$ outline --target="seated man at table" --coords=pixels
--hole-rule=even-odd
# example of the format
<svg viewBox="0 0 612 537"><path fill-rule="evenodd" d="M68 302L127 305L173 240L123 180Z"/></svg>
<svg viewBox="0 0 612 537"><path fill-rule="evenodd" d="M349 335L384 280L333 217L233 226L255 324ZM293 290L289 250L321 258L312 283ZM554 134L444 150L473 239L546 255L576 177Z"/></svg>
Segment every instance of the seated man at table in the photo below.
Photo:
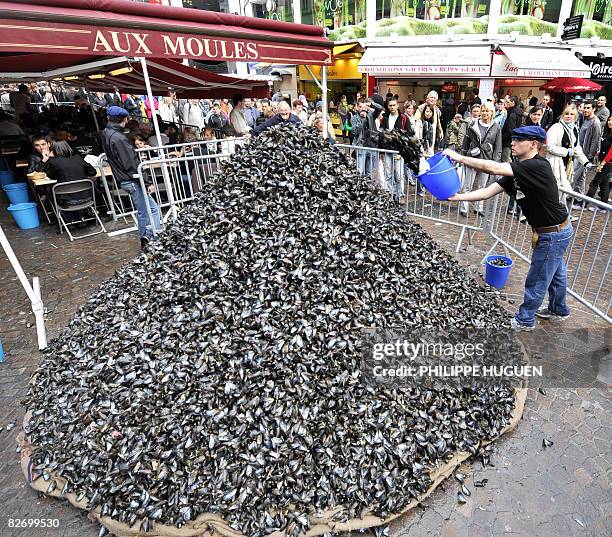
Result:
<svg viewBox="0 0 612 537"><path fill-rule="evenodd" d="M96 169L84 160L80 154L72 149L68 142L64 141L57 141L53 143L53 150L54 156L49 159L46 172L49 177L59 182L67 182L81 180L87 178L91 178L96 176ZM75 205L91 199L91 191L79 193L69 194L65 194L58 196L58 200L61 205ZM64 213L62 216L66 222L73 222L81 218L80 210L74 212ZM68 215L68 220L65 215Z"/></svg>
<svg viewBox="0 0 612 537"><path fill-rule="evenodd" d="M40 172L46 172L49 160L54 156L51 145L50 139L41 135L35 137L32 139L34 150L28 157L28 164L27 173Z"/></svg>

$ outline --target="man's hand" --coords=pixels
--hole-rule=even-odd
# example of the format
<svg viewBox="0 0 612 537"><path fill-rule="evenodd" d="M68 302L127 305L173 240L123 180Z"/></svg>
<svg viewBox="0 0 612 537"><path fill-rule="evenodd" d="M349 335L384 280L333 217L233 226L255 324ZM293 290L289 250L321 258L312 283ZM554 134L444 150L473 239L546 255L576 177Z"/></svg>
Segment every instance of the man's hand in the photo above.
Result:
<svg viewBox="0 0 612 537"><path fill-rule="evenodd" d="M464 156L455 151L447 148L443 152L443 154L447 156L457 163L461 163Z"/></svg>
<svg viewBox="0 0 612 537"><path fill-rule="evenodd" d="M153 184L152 184L147 187L147 192L150 194L154 193L155 189L155 185Z"/></svg>
<svg viewBox="0 0 612 537"><path fill-rule="evenodd" d="M464 201L462 194L458 193L451 196L446 200L448 201Z"/></svg>

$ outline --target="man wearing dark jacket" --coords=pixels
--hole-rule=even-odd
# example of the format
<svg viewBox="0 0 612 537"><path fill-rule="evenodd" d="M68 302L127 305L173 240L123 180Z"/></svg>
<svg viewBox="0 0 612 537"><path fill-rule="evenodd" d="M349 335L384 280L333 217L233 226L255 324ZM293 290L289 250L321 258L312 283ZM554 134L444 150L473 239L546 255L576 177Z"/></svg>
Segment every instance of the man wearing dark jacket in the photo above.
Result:
<svg viewBox="0 0 612 537"><path fill-rule="evenodd" d="M145 247L149 240L154 237L153 231L148 225L148 216L145 195L147 196L154 221L153 225L155 230L160 229L160 213L157 204L149 194L154 191L154 186L148 178L144 179L147 186L148 194L142 191L137 174L140 160L131 143L123 131L127 123L128 113L124 108L112 106L107 109L108 123L101 136L102 145L114 178L121 188L129 194L137 213L137 218L141 247Z"/></svg>
<svg viewBox="0 0 612 537"><path fill-rule="evenodd" d="M383 105L378 101L383 99L379 95L374 94L370 103L363 98L359 103L359 113L353 115L351 120L352 132L354 137L353 142L355 146L362 147L374 147L374 142L370 133L377 131L376 122L377 118L383 110ZM360 174L368 176L375 168L378 164L376 152L362 149L357 149L357 167Z"/></svg>
<svg viewBox="0 0 612 537"><path fill-rule="evenodd" d="M413 134L411 124L407 116L399 112L397 99L392 98L387 101L387 109L381 117L380 124L380 130L395 130L403 133L406 137ZM384 153L384 165L386 185L388 190L395 198L399 199L403 194L402 168L399 155L395 156L391 154Z"/></svg>
<svg viewBox="0 0 612 537"><path fill-rule="evenodd" d="M28 166L27 173L40 172L45 172L50 158L54 156L49 140L43 136L35 136L32 141L35 150L28 157Z"/></svg>
<svg viewBox="0 0 612 537"><path fill-rule="evenodd" d="M523 118L522 111L520 107L520 99L516 96L506 96L505 101L504 101L507 113L507 117L502 130L502 162L511 162L511 157L512 133L514 129L521 127L523 122Z"/></svg>
<svg viewBox="0 0 612 537"><path fill-rule="evenodd" d="M292 114L290 106L286 101L281 101L277 107L278 113L263 123L255 127L252 132L253 136L256 136L273 126L282 123L292 123L298 126L302 125L301 120L296 115Z"/></svg>
<svg viewBox="0 0 612 537"><path fill-rule="evenodd" d="M542 98L541 105L544 109L543 114L541 121L541 126L547 131L554 123L554 113L552 109L549 105L550 105L551 98L549 94L545 94Z"/></svg>

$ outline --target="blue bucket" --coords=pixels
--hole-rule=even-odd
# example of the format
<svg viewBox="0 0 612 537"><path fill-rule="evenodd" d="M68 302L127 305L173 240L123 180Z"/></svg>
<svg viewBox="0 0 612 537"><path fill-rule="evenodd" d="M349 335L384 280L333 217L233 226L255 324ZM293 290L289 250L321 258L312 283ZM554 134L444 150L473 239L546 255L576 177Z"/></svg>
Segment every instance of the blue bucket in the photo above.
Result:
<svg viewBox="0 0 612 537"><path fill-rule="evenodd" d="M448 156L438 153L427 160L430 167L428 171L418 176L425 187L432 195L441 200L445 200L460 191L461 183L458 172Z"/></svg>
<svg viewBox="0 0 612 537"><path fill-rule="evenodd" d="M503 288L506 285L513 263L512 259L508 257L500 255L491 255L486 258L486 267L485 282L489 285L499 289ZM497 259L502 259L509 265L501 267L491 264L491 262Z"/></svg>
<svg viewBox="0 0 612 537"><path fill-rule="evenodd" d="M36 203L18 203L20 204L10 205L8 209L20 229L29 229L38 227L40 225L38 216Z"/></svg>
<svg viewBox="0 0 612 537"><path fill-rule="evenodd" d="M13 171L9 170L2 170L4 171L0 171L0 186L4 187L4 186L14 183L14 175Z"/></svg>
<svg viewBox="0 0 612 537"><path fill-rule="evenodd" d="M3 188L8 197L11 204L29 203L29 199L27 185L24 183L14 183L3 186Z"/></svg>

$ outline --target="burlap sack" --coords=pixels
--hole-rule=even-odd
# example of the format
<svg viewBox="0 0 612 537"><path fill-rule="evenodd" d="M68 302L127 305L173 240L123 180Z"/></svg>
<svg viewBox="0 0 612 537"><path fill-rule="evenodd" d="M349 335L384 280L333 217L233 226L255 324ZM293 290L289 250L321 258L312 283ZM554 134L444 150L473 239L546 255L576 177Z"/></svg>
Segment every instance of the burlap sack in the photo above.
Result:
<svg viewBox="0 0 612 537"><path fill-rule="evenodd" d="M153 523L151 532L146 533L140 529L140 520L132 527L109 518L100 516L101 509L98 507L89 514L89 518L107 527L111 534L122 537L202 537L206 535L212 537L244 537L242 533L233 529L219 516L212 514L201 514L193 521L180 528ZM339 533L382 525L409 512L432 493L461 463L470 458L471 454L463 452L457 454L443 466L431 474L432 484L428 490L422 494L420 500L413 499L403 510L384 519L371 515L342 522L334 520L343 509L339 508L324 513L321 517L311 517L311 528L303 537L314 537L329 533ZM21 433L18 438L21 448L21 463L23 472L30 486L38 491L46 493L50 482L41 478L37 479L32 470L31 447L25 434ZM516 389L516 403L509 426L503 429L498 437L514 429L522 417L528 388ZM77 497L75 493L60 494L67 480L60 477L51 477L57 481L57 486L50 496L65 498L78 509L86 509L88 500L75 501ZM271 537L286 537L285 532L275 532ZM30 413L24 419L24 429L30 418ZM483 446L491 442L483 442Z"/></svg>

